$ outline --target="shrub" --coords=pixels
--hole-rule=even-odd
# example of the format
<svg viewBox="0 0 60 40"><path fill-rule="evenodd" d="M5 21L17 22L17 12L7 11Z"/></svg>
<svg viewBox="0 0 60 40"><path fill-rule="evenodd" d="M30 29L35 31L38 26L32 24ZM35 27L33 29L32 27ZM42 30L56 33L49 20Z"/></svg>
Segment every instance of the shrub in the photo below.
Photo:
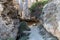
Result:
<svg viewBox="0 0 60 40"><path fill-rule="evenodd" d="M24 31L29 30L29 28L26 22L24 21L20 23L20 28L19 26L20 31Z"/></svg>
<svg viewBox="0 0 60 40"><path fill-rule="evenodd" d="M11 38L6 39L9 40L14 40L16 39L9 37Z"/></svg>
<svg viewBox="0 0 60 40"><path fill-rule="evenodd" d="M16 39L19 40L26 40L27 37L25 36L28 36L29 33L27 33L27 34L22 31L30 31L30 29L27 24L27 22L23 21L21 22L20 23L20 27L18 29L18 35Z"/></svg>
<svg viewBox="0 0 60 40"><path fill-rule="evenodd" d="M43 6L49 1L40 1L42 2L37 2L33 4L32 5L29 9L30 9L31 15L31 17L35 17L36 19L39 18L42 13Z"/></svg>

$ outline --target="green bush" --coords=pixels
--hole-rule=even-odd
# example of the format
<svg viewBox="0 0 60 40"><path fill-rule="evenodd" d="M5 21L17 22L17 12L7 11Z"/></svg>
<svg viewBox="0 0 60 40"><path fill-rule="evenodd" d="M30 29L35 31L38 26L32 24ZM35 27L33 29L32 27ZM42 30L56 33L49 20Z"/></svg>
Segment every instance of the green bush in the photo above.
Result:
<svg viewBox="0 0 60 40"><path fill-rule="evenodd" d="M20 39L18 40L27 40L28 38L29 37L25 36Z"/></svg>
<svg viewBox="0 0 60 40"><path fill-rule="evenodd" d="M31 17L34 16L37 18L41 15L43 7L47 2L48 4L48 1L40 1L42 2L37 2L33 4L32 5L29 9L30 9L31 15Z"/></svg>
<svg viewBox="0 0 60 40"><path fill-rule="evenodd" d="M30 33L25 34L27 33L24 33L24 31L30 31L30 29L27 24L27 22L23 21L21 22L20 23L20 27L18 29L18 33L17 40L26 40L26 39L29 34Z"/></svg>
<svg viewBox="0 0 60 40"><path fill-rule="evenodd" d="M16 39L9 37L11 38L6 39L9 40L14 40Z"/></svg>
<svg viewBox="0 0 60 40"><path fill-rule="evenodd" d="M44 6L44 5L49 1L42 1L44 2L39 2L33 3L31 7L29 8L32 13L33 11L36 7L38 7ZM43 8L44 7L42 7L42 8Z"/></svg>
<svg viewBox="0 0 60 40"><path fill-rule="evenodd" d="M29 28L26 22L24 21L20 23L20 28L19 26L20 31L24 31L29 30Z"/></svg>

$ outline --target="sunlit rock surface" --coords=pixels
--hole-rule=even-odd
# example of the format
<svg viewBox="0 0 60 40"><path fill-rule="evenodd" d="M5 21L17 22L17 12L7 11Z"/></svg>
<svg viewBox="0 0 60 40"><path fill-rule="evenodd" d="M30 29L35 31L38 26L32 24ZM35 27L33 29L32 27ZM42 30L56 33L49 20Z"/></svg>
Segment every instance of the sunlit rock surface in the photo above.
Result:
<svg viewBox="0 0 60 40"><path fill-rule="evenodd" d="M1 14L3 10L3 6L4 5L0 4L0 17L1 15Z"/></svg>
<svg viewBox="0 0 60 40"><path fill-rule="evenodd" d="M16 18L17 16L16 17L17 13L11 12L12 13L2 13L2 10L4 12L3 9L5 8L1 7L2 5L1 3L0 5L0 13L1 11L0 16L0 40L7 40L14 39L15 40L17 35L19 24L20 22L18 18ZM12 14L13 13L13 16Z"/></svg>
<svg viewBox="0 0 60 40"><path fill-rule="evenodd" d="M50 30L50 27L47 26L47 27L44 28L45 25L43 26L42 25L32 25L28 27L28 25L25 22L22 22L20 23L19 19L17 18L17 16L19 14L15 13L15 10L14 13L4 13L3 14L1 13L1 16L0 16L0 38L1 40L10 40L10 39L14 39L15 40L17 38L17 40L58 40L58 38L52 35L51 33L48 33L52 31L49 31ZM55 30L57 26L55 26L55 25L58 25L53 23L57 23L57 21L55 20L56 18L55 18L56 16L53 16L53 18L52 18L53 20L51 22L53 26L55 26L55 27L53 27L50 25L53 30ZM53 12L50 11L47 13L48 10L46 11L47 14L49 14L50 12L53 13L57 12L55 11L55 7L57 4L55 5L55 3L53 3L52 8L49 9L53 9ZM51 20L48 18L45 19L47 20L46 23L45 23L45 20L44 23L46 24L46 23L50 23L47 19ZM1 12L3 11L4 12L3 9L1 6L2 9ZM24 10L27 9L24 7ZM23 4L26 5L26 3ZM58 8L57 10L59 10ZM46 30L45 28L47 28ZM46 6L44 7L45 8ZM45 14L45 11L44 11ZM51 17L51 16L48 16ZM60 24L60 22L59 23ZM49 30L48 29L49 28ZM49 5L50 5L50 4ZM59 6L59 5L58 5ZM54 7L53 6L54 6ZM26 16L26 15L25 16ZM45 16L44 16L45 17ZM57 18L58 18L58 17ZM54 19L53 19L54 18ZM54 24L54 25L53 25ZM59 25L60 26L60 25ZM29 28L30 27L30 28ZM48 28L47 28L48 27ZM54 29L53 28L54 28ZM59 29L59 28L58 28ZM31 29L31 30L30 30Z"/></svg>
<svg viewBox="0 0 60 40"><path fill-rule="evenodd" d="M28 0L16 0L19 5L19 9L20 13L18 14L21 14L21 18L24 19L30 19L30 16L29 11L30 13L28 6Z"/></svg>
<svg viewBox="0 0 60 40"><path fill-rule="evenodd" d="M59 36L60 32L60 0L51 0L50 2L46 4L43 8L44 15L43 16L44 22L44 26L47 30L47 31L51 32L51 33L59 38L59 40L60 40L60 34Z"/></svg>

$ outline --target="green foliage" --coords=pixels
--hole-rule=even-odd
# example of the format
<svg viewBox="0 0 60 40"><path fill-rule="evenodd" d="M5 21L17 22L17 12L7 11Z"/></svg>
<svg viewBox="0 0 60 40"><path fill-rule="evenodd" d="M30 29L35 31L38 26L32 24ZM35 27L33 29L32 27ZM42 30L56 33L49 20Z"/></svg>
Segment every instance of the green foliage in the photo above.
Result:
<svg viewBox="0 0 60 40"><path fill-rule="evenodd" d="M9 37L11 38L6 39L9 40L14 40L16 39Z"/></svg>
<svg viewBox="0 0 60 40"><path fill-rule="evenodd" d="M24 21L20 23L20 29L19 27L20 31L24 31L29 29L26 22Z"/></svg>
<svg viewBox="0 0 60 40"><path fill-rule="evenodd" d="M0 40L2 40L1 37Z"/></svg>
<svg viewBox="0 0 60 40"><path fill-rule="evenodd" d="M35 17L36 18L40 17L40 16L42 13L43 6L47 3L49 2L47 1L40 1L42 2L37 2L33 4L32 5L29 9L30 9L31 15L31 17Z"/></svg>
<svg viewBox="0 0 60 40"><path fill-rule="evenodd" d="M55 36L54 36L50 39L53 40L60 40Z"/></svg>
<svg viewBox="0 0 60 40"><path fill-rule="evenodd" d="M29 31L30 29L25 21L21 21L23 22L20 22L20 28L19 26L18 30L19 28L18 35L19 33L18 40L26 40L27 38L28 32L27 34L22 31Z"/></svg>
<svg viewBox="0 0 60 40"><path fill-rule="evenodd" d="M47 0L41 0L44 1L49 1Z"/></svg>
<svg viewBox="0 0 60 40"><path fill-rule="evenodd" d="M28 38L29 37L25 36L20 39L18 40L27 40Z"/></svg>
<svg viewBox="0 0 60 40"><path fill-rule="evenodd" d="M40 12L45 4L49 1L36 2L36 3L32 4L32 6L29 8L32 14L36 7L38 7L38 6L42 8L39 8L40 9ZM42 7L41 7L42 6Z"/></svg>

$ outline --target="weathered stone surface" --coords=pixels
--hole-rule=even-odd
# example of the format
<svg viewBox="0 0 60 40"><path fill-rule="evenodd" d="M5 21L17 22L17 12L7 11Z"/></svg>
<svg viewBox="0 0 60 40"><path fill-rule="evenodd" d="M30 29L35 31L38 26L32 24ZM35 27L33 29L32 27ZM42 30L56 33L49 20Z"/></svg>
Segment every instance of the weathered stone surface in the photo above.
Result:
<svg viewBox="0 0 60 40"><path fill-rule="evenodd" d="M0 17L0 38L3 39L8 39L10 37L15 39L17 35L19 24L19 19L11 19L8 17L7 16L5 21L5 19L3 20L2 18L4 17Z"/></svg>
<svg viewBox="0 0 60 40"><path fill-rule="evenodd" d="M60 10L59 12L60 8L60 0L51 0L50 2L45 5L43 9L44 15L43 14L44 19L43 17L44 21L44 26L47 30L47 31L51 32L51 33L59 38L59 40L60 40L60 35L57 33L60 33L59 29L60 31Z"/></svg>
<svg viewBox="0 0 60 40"><path fill-rule="evenodd" d="M0 17L1 15L1 14L3 10L3 6L4 5L0 4Z"/></svg>
<svg viewBox="0 0 60 40"><path fill-rule="evenodd" d="M31 31L30 31L29 39L28 40L58 40L58 38L54 36L46 30L43 25L31 25L30 27L31 27ZM32 27L31 26L32 26Z"/></svg>
<svg viewBox="0 0 60 40"><path fill-rule="evenodd" d="M3 5L2 7L3 4L0 4L0 13L1 11L0 16L0 39L2 40L6 40L10 39L8 40L13 39L15 40L17 35L19 24L20 26L20 21L18 17L17 18L18 15L17 10L13 7L9 8L11 7L8 7L13 5L6 6L6 3L3 8ZM9 4L8 2L7 4ZM4 9L4 10L3 11L3 9ZM12 10L13 10L13 11L12 12Z"/></svg>

